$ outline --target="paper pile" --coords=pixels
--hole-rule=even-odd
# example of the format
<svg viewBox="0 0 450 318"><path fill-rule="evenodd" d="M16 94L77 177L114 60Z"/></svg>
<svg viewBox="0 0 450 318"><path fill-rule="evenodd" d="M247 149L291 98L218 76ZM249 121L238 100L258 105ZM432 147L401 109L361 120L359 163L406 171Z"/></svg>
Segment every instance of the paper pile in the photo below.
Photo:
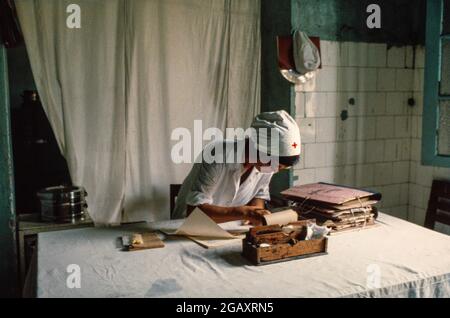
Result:
<svg viewBox="0 0 450 318"><path fill-rule="evenodd" d="M172 235L185 236L206 248L213 248L241 241L246 236L241 233L247 232L249 227L237 225L242 223L240 221L227 223L219 225L199 209L197 207L185 220L179 228L175 229L160 229L160 231L168 235Z"/></svg>
<svg viewBox="0 0 450 318"><path fill-rule="evenodd" d="M374 226L377 215L377 210L374 206L381 198L382 194L343 186L323 183L316 183L293 187L281 193L286 197L296 202L296 208L302 217L316 219L317 224L331 228L331 233Z"/></svg>

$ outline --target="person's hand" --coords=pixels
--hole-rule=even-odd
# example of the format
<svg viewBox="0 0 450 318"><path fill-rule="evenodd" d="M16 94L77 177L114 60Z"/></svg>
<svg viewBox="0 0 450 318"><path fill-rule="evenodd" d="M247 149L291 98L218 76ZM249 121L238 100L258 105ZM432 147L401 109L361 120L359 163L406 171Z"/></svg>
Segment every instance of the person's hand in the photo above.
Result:
<svg viewBox="0 0 450 318"><path fill-rule="evenodd" d="M235 208L237 213L244 219L248 221L249 221L250 224L255 225L262 225L264 220L264 216L267 215L271 214L271 212L267 210L261 209L261 207L251 206L241 206Z"/></svg>

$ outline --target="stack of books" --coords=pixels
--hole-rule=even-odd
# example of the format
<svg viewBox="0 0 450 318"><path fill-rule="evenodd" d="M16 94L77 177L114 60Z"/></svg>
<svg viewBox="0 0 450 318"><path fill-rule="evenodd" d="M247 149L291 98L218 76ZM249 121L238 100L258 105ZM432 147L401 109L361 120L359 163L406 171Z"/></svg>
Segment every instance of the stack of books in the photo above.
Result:
<svg viewBox="0 0 450 318"><path fill-rule="evenodd" d="M315 183L300 186L296 186L280 193L286 198L295 202L294 206L296 210L302 218L315 219L318 225L330 227L332 233L364 228L375 226L375 220L377 217L377 209L374 205L381 199L381 194L360 189L337 185L324 183Z"/></svg>

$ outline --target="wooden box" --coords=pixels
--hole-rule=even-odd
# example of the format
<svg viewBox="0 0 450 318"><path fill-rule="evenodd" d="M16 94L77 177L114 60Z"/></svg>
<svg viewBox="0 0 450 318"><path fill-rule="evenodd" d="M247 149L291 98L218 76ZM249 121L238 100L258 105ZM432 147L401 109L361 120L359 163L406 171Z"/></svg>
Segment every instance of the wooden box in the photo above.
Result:
<svg viewBox="0 0 450 318"><path fill-rule="evenodd" d="M306 234L306 224L312 220L306 220L290 223L296 230L288 234L283 231L282 227L278 225L264 226L253 227L247 234L245 239L243 239L243 256L255 265L262 265L302 258L322 255L326 254L328 240L326 237L314 240L305 240ZM271 246L266 247L267 244Z"/></svg>

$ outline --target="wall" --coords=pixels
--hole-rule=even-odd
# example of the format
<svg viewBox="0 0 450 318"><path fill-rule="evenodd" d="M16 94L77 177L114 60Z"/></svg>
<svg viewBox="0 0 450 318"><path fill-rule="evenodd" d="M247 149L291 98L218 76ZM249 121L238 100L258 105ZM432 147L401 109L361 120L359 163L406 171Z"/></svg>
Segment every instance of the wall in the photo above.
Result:
<svg viewBox="0 0 450 318"><path fill-rule="evenodd" d="M369 1L351 0L347 1L331 0L318 2L313 0L292 0L292 27L304 30L309 34L321 37L323 67L312 82L302 87L297 86L295 101L298 122L301 127L304 146L304 157L294 174L295 184L322 181L335 182L355 186L371 188L382 192L384 196L380 206L383 211L423 226L432 180L436 178L450 179L450 169L421 165L421 151L424 61L425 50L422 46L425 35L425 0ZM382 8L382 30L366 29L364 12L368 3L378 3ZM343 122L339 116L344 109L348 112L349 118ZM450 233L449 228L437 225L438 230ZM415 106L407 105L410 98L414 98ZM355 99L354 106L349 103L350 97Z"/></svg>
<svg viewBox="0 0 450 318"><path fill-rule="evenodd" d="M292 98L293 89L289 83L280 74L278 68L277 51L276 36L289 34L291 30L291 0L285 0L275 1L271 0L261 0L261 112L268 111L285 110L291 114L294 110ZM273 197L279 194L279 192L291 186L292 172L288 171L284 171L275 175L272 180L270 188Z"/></svg>
<svg viewBox="0 0 450 318"><path fill-rule="evenodd" d="M384 44L357 42L338 42L321 40L323 68L317 72L316 78L305 85L296 87L296 119L301 129L303 148L303 159L294 172L295 184L304 184L312 182L331 182L377 190L383 194L383 199L379 205L382 211L423 226L428 199L433 178L450 178L450 169L424 166L420 165L422 125L424 60L425 49L420 46L388 47ZM348 111L348 119L342 121L341 116L342 111ZM411 97L414 101L414 105L409 105ZM355 101L353 105L349 101L352 97ZM448 231L442 227L438 227L442 231Z"/></svg>
<svg viewBox="0 0 450 318"><path fill-rule="evenodd" d="M308 34L318 36L325 40L374 42L394 44L424 44L425 32L425 24L426 0L323 0L319 1L315 0L292 0L292 15L293 27L306 31ZM366 11L368 4L379 4L381 11L381 29L368 29L366 26L366 21L368 14Z"/></svg>
<svg viewBox="0 0 450 318"><path fill-rule="evenodd" d="M418 107L411 108L408 104L408 98L420 99L420 71L414 68L414 47L392 47L388 49L386 44L355 42L338 42L321 40L323 68L319 70L315 79L303 86L296 86L297 119L301 129L304 153L303 160L295 173L298 178L295 182L299 184L323 181L373 189L382 192L383 199L379 206L385 212L407 219L408 215L409 181L411 154L412 114ZM420 66L424 50L419 48L416 51L416 64ZM340 119L343 111L349 113L346 120ZM354 98L354 104L348 101Z"/></svg>

